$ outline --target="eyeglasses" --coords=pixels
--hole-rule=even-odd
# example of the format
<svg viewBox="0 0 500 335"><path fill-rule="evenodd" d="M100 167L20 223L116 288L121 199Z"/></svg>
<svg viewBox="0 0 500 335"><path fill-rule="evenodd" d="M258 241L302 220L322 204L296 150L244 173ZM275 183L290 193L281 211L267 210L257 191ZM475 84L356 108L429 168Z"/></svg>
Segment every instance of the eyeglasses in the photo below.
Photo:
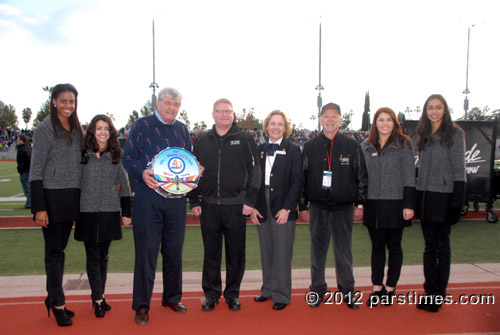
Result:
<svg viewBox="0 0 500 335"><path fill-rule="evenodd" d="M234 112L231 110L216 110L214 111L218 114L230 114Z"/></svg>

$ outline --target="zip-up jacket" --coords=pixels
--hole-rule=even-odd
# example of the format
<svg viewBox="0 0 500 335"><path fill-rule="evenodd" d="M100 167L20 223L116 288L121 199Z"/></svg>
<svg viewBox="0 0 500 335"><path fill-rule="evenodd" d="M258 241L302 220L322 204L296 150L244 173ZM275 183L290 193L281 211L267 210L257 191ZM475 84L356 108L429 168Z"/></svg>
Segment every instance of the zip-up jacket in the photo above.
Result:
<svg viewBox="0 0 500 335"><path fill-rule="evenodd" d="M304 185L302 194L300 200L299 210L307 210L309 202L320 208L332 211L344 209L354 205L364 203L366 199L367 179L366 169L361 151L360 145L354 140L340 133L336 136L333 142L333 150L331 150L331 141L322 133L304 144L303 156L304 176ZM330 158L331 162L331 185L328 189L322 186L323 176L324 172L329 170L328 157L332 153Z"/></svg>
<svg viewBox="0 0 500 335"><path fill-rule="evenodd" d="M245 204L254 208L261 181L261 171L257 154L256 145L251 135L241 131L233 124L228 133L221 137L216 133L215 126L209 131L199 136L194 145L194 154L199 162L204 168L203 174L199 181L198 187L189 194L190 208L200 206L202 201L212 204L227 205Z"/></svg>
<svg viewBox="0 0 500 335"><path fill-rule="evenodd" d="M31 148L29 144L22 144L17 146L16 145L17 151L16 159L17 163L17 170L19 174L29 172L30 168L31 156L32 152Z"/></svg>

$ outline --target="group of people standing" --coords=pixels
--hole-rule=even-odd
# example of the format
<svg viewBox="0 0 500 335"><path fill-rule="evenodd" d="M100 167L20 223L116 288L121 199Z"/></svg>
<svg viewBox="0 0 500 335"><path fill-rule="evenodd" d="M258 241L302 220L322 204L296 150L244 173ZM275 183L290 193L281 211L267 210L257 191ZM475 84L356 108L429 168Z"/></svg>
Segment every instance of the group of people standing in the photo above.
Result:
<svg viewBox="0 0 500 335"><path fill-rule="evenodd" d="M333 241L337 286L349 308L355 309L359 307L353 298L354 284L352 253L352 231L353 219L362 220L368 230L372 244L371 268L373 289L366 303L370 306L392 305L403 262L402 237L404 227L409 226L413 217L419 218L425 242L424 258L425 295L419 301L417 308L436 313L441 308L449 279L451 258L450 241L451 226L460 220L460 213L464 202L466 181L465 164L465 143L464 132L452 121L450 111L445 99L440 94L434 94L427 99L418 125L415 144L402 133L400 125L393 110L385 107L376 111L368 138L360 145L338 132L341 122L341 108L331 102L322 108L320 122L323 129L320 135L305 144L303 152L304 184L299 206L302 219L310 222L311 244L311 289L320 298L310 303L311 307L319 307L327 287L325 276L325 265L330 237ZM388 251L388 268L384 286L384 278L387 249Z"/></svg>
<svg viewBox="0 0 500 335"><path fill-rule="evenodd" d="M72 229L73 223L76 222L75 239L84 242L87 257L86 266L92 293L92 307L96 317L103 317L111 307L104 298L104 293L107 274L108 251L112 240L122 239L121 224L129 225L131 213L131 194L128 178L121 162L121 150L118 140L118 134L110 119L104 115L95 115L84 135L77 114L77 105L78 91L70 84L58 84L51 90L50 113L37 127L34 133L29 177L31 192L31 210L38 225L42 227L45 244L45 265L47 280L46 286L48 295L45 302L49 317L51 310L59 326L70 326L75 313L65 307L65 297L62 285L65 259L65 251Z"/></svg>
<svg viewBox="0 0 500 335"><path fill-rule="evenodd" d="M66 308L62 286L64 252L73 224L76 220L75 239L84 241L87 255L87 269L95 315L101 318L110 307L104 297L108 252L112 240L121 238L120 224L129 225L132 217L135 248L135 259L132 307L136 324L148 324L158 253L163 257L163 291L161 305L183 314L188 309L182 302L182 255L186 218L186 197L160 195L156 191L158 184L150 167L151 160L166 147L177 147L192 151L200 165L201 175L198 185L188 196L192 214L200 217L204 253L202 285L205 297L201 310L213 311L222 295L230 311L240 310L239 292L245 268L246 216L258 226L261 251L263 283L260 294L253 298L258 302L272 300L274 310L283 310L291 301L293 249L296 219L309 222L311 238L311 290L321 297L309 305L319 307L327 288L325 269L329 243L333 240L337 285L349 308L355 309L360 306L353 300L355 282L353 272L352 237L353 220L364 220L372 242L372 292L366 304L374 307L380 302L389 306L395 293L403 261L401 244L404 227L410 225L414 216L420 218L425 242L424 260L425 292L430 298L416 307L435 312L442 306L436 297L445 295L450 271L450 226L459 220L465 192L464 132L453 123L445 99L438 94L427 98L417 130L417 139L414 144L403 133L394 112L388 107L376 111L368 138L361 144L338 132L342 121L340 106L331 102L322 108L320 118L322 132L305 144L303 150L286 139L292 132L290 120L281 110L272 111L264 120L263 129L268 141L257 146L252 136L236 128L234 111L230 99L218 99L213 106L214 127L198 137L193 146L187 127L176 118L183 98L178 89L166 88L159 92L155 112L136 121L131 129L122 154L117 141L117 133L110 119L103 115L95 116L84 136L76 114L78 93L71 84L60 84L52 90L50 115L35 130L30 176L32 199L31 207L38 224L43 227L48 296L44 304L53 312L59 326L71 325L74 313ZM136 184L132 210L126 169ZM223 242L226 262L226 285L222 288L221 269ZM386 248L389 252L387 279L384 286Z"/></svg>

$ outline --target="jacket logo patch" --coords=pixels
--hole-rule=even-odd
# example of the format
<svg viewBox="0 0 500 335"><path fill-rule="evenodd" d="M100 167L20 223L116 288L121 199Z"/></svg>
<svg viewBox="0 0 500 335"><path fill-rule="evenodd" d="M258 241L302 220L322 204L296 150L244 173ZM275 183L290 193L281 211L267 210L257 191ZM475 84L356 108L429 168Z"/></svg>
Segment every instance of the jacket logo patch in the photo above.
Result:
<svg viewBox="0 0 500 335"><path fill-rule="evenodd" d="M240 145L240 141L238 140L232 140L231 142L230 140L230 145Z"/></svg>
<svg viewBox="0 0 500 335"><path fill-rule="evenodd" d="M350 165L350 155L347 155L345 158L341 153L339 160L341 165Z"/></svg>

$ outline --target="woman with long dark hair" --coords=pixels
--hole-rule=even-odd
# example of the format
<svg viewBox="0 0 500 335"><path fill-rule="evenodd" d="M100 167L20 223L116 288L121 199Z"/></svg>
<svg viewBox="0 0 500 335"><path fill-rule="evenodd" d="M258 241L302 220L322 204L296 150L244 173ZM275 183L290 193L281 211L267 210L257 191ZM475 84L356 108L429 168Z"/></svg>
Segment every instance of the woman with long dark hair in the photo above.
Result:
<svg viewBox="0 0 500 335"><path fill-rule="evenodd" d="M121 150L118 139L118 134L110 118L105 115L96 115L91 121L85 136L84 146L82 150L82 164L83 164L81 185L80 218L76 225L75 234L75 239L84 242L87 259L86 263L87 273L91 289L92 306L96 317L104 317L106 311L111 309L104 299L104 295L107 273L108 253L112 240L118 240L122 238L121 223L127 226L131 224L131 193L128 178L121 161ZM120 187L120 195L115 188L118 183ZM122 216L119 214L122 207Z"/></svg>
<svg viewBox="0 0 500 335"><path fill-rule="evenodd" d="M425 102L421 118L417 127L417 135L416 150L418 155L417 198L415 215L421 219L421 226L425 242L425 249L423 257L423 263L425 280L424 287L426 294L417 306L420 309L437 313L445 297L450 273L451 256L450 241L451 225L459 221L461 217L460 213L464 202L466 181L465 164L465 143L463 130L452 121L450 111L446 100L440 94L433 94Z"/></svg>
<svg viewBox="0 0 500 335"><path fill-rule="evenodd" d="M364 209L363 222L368 229L372 244L371 266L372 272L371 276L373 287L372 292L367 302L367 306L374 307L380 303L384 305L391 305L400 275L403 262L403 251L401 246L404 227L411 225L411 219L414 214L415 184L415 167L412 146L410 139L402 133L400 125L393 110L385 107L377 110L374 116L368 139L361 144L368 175L368 190L367 201ZM386 257L386 248L389 252L387 277L385 287L383 283Z"/></svg>
<svg viewBox="0 0 500 335"><path fill-rule="evenodd" d="M65 308L65 298L62 286L65 255L64 251L67 245L74 221L78 219L80 198L80 180L81 176L80 159L81 144L83 140L83 136L77 113L77 102L78 92L72 84L58 84L51 90L50 105L50 113L35 129L33 140L33 147L30 171L31 203L31 210L34 214L37 225L42 227L45 244L45 266L47 278L47 291L48 295L45 302L49 316L51 309L59 326L70 326L75 313Z"/></svg>

